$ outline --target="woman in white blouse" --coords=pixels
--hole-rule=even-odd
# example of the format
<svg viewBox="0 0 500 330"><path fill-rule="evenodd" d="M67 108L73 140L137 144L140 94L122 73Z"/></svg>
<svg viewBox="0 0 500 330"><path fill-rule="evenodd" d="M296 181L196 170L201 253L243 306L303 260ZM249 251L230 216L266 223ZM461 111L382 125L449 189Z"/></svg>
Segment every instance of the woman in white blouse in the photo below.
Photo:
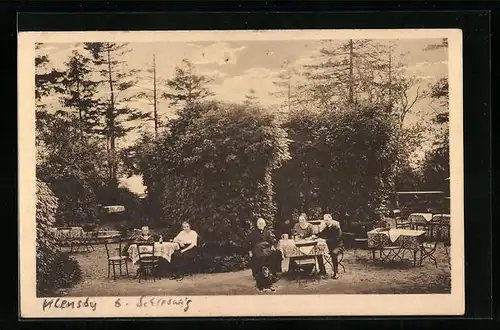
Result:
<svg viewBox="0 0 500 330"><path fill-rule="evenodd" d="M171 263L172 275L172 279L182 279L184 276L192 271L194 264L194 258L196 251L198 235L196 231L192 230L189 223L185 221L182 224L182 230L172 241L178 244L180 248L172 256Z"/></svg>

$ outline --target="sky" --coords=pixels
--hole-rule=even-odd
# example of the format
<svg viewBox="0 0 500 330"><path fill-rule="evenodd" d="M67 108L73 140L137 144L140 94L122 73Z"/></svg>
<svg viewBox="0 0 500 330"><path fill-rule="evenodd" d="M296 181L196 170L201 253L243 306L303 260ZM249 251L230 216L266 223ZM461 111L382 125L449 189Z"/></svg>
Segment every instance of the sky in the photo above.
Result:
<svg viewBox="0 0 500 330"><path fill-rule="evenodd" d="M320 40L249 40L251 41L183 42L132 43L128 45L130 51L120 58L127 63L129 69L147 70L151 68L154 54L156 64L157 80L161 82L172 77L176 65L180 64L183 59L187 59L194 64L198 72L214 79L209 87L215 94L215 98L222 101L241 102L252 88L261 105L267 107L282 103L283 99L272 94L279 90L273 83L282 70L285 60L292 67L298 69L304 65L318 63L320 50L326 46L325 42ZM448 50L444 48L428 51L423 50L429 45L440 44L442 39L399 39L395 40L374 40L382 44L391 43L394 47L394 55L400 55L406 68L404 74L418 78L420 82L410 92L410 100L418 87L425 88L448 74ZM82 45L73 43L54 43L42 45L38 51L41 54L47 54L52 66L62 69L74 49L81 49ZM415 105L413 114L408 116L406 125L410 125L434 112L431 100L424 98ZM158 110L160 117L167 118L172 116L174 110L165 99L159 99ZM122 182L133 191L139 193L144 191L140 177L133 177ZM147 73L143 73L134 89L138 92L152 88L152 82ZM145 111L152 111L152 107L145 98L134 104ZM119 143L123 146L132 143L138 135L138 131L130 134ZM57 108L57 95L45 101ZM153 121L142 126L147 130L153 130ZM158 87L160 93L167 90L160 83Z"/></svg>

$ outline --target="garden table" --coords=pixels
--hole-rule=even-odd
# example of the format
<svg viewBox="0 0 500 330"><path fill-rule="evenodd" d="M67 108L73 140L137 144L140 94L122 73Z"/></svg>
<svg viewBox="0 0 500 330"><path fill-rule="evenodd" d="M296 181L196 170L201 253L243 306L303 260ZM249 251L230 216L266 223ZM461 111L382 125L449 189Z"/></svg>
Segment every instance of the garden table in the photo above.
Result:
<svg viewBox="0 0 500 330"><path fill-rule="evenodd" d="M396 251L396 255L399 255L399 252L403 252L403 257L405 249L413 253L413 264L416 265L416 260L417 252L421 251L423 238L426 232L422 230L400 229L392 229L388 230L383 228L377 228L368 232L368 247L374 249L379 249L381 252L385 247L398 246L400 250Z"/></svg>
<svg viewBox="0 0 500 330"><path fill-rule="evenodd" d="M179 244L171 242L162 242L164 243L154 242L154 253L155 257L159 257L171 262L171 258L173 253L177 250L179 250ZM133 263L137 263L139 260L139 256L137 246L137 244L131 244L128 249L129 259L131 259ZM147 253L152 251L146 246L142 246L141 253Z"/></svg>
<svg viewBox="0 0 500 330"><path fill-rule="evenodd" d="M312 239L305 240L281 239L278 243L277 248L282 254L283 257L282 262L282 271L287 272L289 267L290 259L295 257L304 256L304 254L310 255L312 257L323 255L329 256L328 247L325 240L321 239L317 239L311 240ZM315 241L318 243L314 246L308 246L306 247L302 246Z"/></svg>
<svg viewBox="0 0 500 330"><path fill-rule="evenodd" d="M61 227L59 228L54 228L53 231L56 237L59 238L75 238L83 236L84 231L82 227Z"/></svg>
<svg viewBox="0 0 500 330"><path fill-rule="evenodd" d="M412 213L408 216L408 220L411 224L411 228L414 229L418 229L419 226L426 227L433 217L433 213Z"/></svg>
<svg viewBox="0 0 500 330"><path fill-rule="evenodd" d="M65 247L69 247L71 252L73 252L73 248L76 247L82 246L85 238L84 235L85 233L82 227L61 227L57 228L53 228L52 231L56 239L59 248Z"/></svg>

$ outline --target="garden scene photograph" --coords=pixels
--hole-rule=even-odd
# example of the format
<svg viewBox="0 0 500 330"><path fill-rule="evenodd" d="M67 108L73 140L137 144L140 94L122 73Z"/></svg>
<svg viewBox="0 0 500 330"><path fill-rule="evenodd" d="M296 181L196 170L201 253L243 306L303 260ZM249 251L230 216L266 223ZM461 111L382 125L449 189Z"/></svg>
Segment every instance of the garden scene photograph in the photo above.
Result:
<svg viewBox="0 0 500 330"><path fill-rule="evenodd" d="M448 38L353 39L346 39L123 42L40 42L36 44L34 86L36 131L36 297L135 296L383 294L447 294L451 293L449 73Z"/></svg>

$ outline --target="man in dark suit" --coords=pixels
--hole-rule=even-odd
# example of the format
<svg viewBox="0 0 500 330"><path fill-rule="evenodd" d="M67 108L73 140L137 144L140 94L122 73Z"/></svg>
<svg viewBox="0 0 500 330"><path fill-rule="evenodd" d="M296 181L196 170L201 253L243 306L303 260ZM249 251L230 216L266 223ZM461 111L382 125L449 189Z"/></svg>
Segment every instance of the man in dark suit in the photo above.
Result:
<svg viewBox="0 0 500 330"><path fill-rule="evenodd" d="M338 221L334 220L331 214L324 214L324 220L326 225L324 229L318 234L318 237L325 239L327 244L330 255L332 259L333 273L332 279L338 279L338 255L343 248L342 236L342 232Z"/></svg>
<svg viewBox="0 0 500 330"><path fill-rule="evenodd" d="M275 249L275 245L277 242L275 237L271 231L266 226L265 219L259 218L256 223L256 228L253 229L249 236L250 250L250 254L252 266L252 272L254 276L264 266L268 266L272 273L275 274L281 271L281 253Z"/></svg>

